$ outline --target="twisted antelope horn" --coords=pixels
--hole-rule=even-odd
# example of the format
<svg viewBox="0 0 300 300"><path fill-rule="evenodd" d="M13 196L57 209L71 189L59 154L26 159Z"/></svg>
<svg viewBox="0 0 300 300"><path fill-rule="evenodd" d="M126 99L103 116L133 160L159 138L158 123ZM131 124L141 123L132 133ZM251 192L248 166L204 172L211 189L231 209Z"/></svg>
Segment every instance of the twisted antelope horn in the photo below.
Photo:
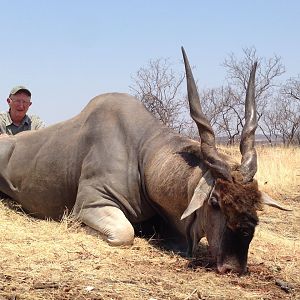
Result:
<svg viewBox="0 0 300 300"><path fill-rule="evenodd" d="M255 131L257 127L256 107L255 100L255 75L257 66L257 62L255 62L252 67L250 74L249 80L246 93L245 108L245 124L242 131L241 138L240 147L240 151L242 155L240 170L244 178L244 182L248 182L252 180L257 171L257 156L256 151L254 146L255 142Z"/></svg>
<svg viewBox="0 0 300 300"><path fill-rule="evenodd" d="M212 128L208 120L204 115L201 108L200 100L199 96L193 75L191 70L187 56L183 47L181 47L184 60L187 81L188 101L189 101L190 113L198 128L199 133L201 140L201 149L202 153L205 163L209 166L212 173L215 178L221 178L232 182L229 165L219 157L215 144L215 136Z"/></svg>

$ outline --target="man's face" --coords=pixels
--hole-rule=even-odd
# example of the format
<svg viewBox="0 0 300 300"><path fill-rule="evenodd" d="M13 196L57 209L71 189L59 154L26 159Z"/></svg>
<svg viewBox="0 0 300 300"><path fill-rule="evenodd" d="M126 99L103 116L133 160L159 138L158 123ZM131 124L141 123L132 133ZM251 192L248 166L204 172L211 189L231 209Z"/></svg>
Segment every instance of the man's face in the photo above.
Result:
<svg viewBox="0 0 300 300"><path fill-rule="evenodd" d="M31 104L31 99L29 95L24 92L20 92L10 96L7 100L8 103L10 108L10 112L12 119L12 121L20 121L23 119L27 112Z"/></svg>

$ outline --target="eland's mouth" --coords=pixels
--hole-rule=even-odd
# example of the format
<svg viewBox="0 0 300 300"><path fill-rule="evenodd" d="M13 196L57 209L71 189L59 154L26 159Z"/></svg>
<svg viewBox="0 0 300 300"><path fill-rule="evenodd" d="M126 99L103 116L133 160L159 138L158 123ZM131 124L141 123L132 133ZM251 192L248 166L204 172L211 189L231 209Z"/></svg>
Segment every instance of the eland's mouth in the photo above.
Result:
<svg viewBox="0 0 300 300"><path fill-rule="evenodd" d="M235 273L236 273L239 275L243 275L247 273L247 266L242 266L234 259L232 260L228 260L228 261L223 263L217 262L217 269L220 274Z"/></svg>

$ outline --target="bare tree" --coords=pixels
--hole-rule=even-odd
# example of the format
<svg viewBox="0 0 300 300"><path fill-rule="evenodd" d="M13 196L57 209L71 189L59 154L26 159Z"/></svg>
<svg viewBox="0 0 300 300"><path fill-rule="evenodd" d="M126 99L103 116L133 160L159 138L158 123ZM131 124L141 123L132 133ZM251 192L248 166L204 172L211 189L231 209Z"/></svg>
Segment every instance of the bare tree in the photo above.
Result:
<svg viewBox="0 0 300 300"><path fill-rule="evenodd" d="M298 77L288 79L286 83L283 86L281 91L283 95L294 100L299 104L300 104L300 75L299 73Z"/></svg>
<svg viewBox="0 0 300 300"><path fill-rule="evenodd" d="M187 124L184 117L185 105L185 101L184 96L181 95L180 88L184 79L184 75L178 75L172 68L172 66L168 59L159 59L155 60L150 60L147 66L140 68L132 78L133 84L129 87L131 91L145 106L153 115L166 125L180 132L184 130Z"/></svg>
<svg viewBox="0 0 300 300"><path fill-rule="evenodd" d="M275 81L275 78L281 75L285 72L285 68L281 62L281 58L276 55L268 59L260 57L259 58L254 47L243 49L244 56L242 59L238 60L234 54L230 54L229 58L225 59L223 65L227 70L227 77L229 80L243 96L247 88L247 84L252 65L256 61L258 62L258 66L256 78L256 99L257 105L263 99L269 97L272 92L272 88L278 86ZM266 93L269 92L270 94Z"/></svg>
<svg viewBox="0 0 300 300"><path fill-rule="evenodd" d="M292 143L300 145L300 75L297 77L288 79L285 84L282 85L281 91L281 95L284 99L277 105L279 110L278 113L280 113L281 117L282 118L277 121L280 122L282 123L277 124L277 130L281 133L284 140L284 143L288 145Z"/></svg>
<svg viewBox="0 0 300 300"><path fill-rule="evenodd" d="M280 135L283 141L284 145L290 146L289 145L297 143L297 133L300 128L300 110L295 110L294 104L287 98L282 98L282 97L278 99L273 111L273 122L275 130L277 135Z"/></svg>
<svg viewBox="0 0 300 300"><path fill-rule="evenodd" d="M271 111L269 110L264 113L261 118L261 123L265 125L264 126L260 126L260 128L263 134L267 140L270 146L271 144L271 147L277 139L280 141L281 141L280 135L277 134L276 128L276 124L275 120L277 119L276 115L276 111L274 114L273 110ZM275 141L274 140L275 137Z"/></svg>
<svg viewBox="0 0 300 300"><path fill-rule="evenodd" d="M268 122L268 118L262 118L262 117L270 107L270 102L274 99L273 95L278 88L278 84L276 83L276 79L285 72L285 68L281 62L281 58L276 55L267 59L258 56L255 47L243 49L244 58L238 59L234 54L230 54L223 64L227 71L228 76L227 77L229 83L234 91L232 101L236 101L234 106L235 108L235 116L232 115L231 121L235 124L240 124L241 108L244 104L244 100L251 67L256 60L258 64L256 79L256 93L255 98L256 98L259 126L266 138L270 139L272 135L270 131L270 127Z"/></svg>
<svg viewBox="0 0 300 300"><path fill-rule="evenodd" d="M271 144L274 136L281 136L278 123L274 122L275 118L279 123L280 117L274 109L274 105L276 97L279 93L279 84L277 84L276 79L285 72L284 67L281 62L281 58L275 55L268 59L258 56L255 47L243 49L243 58L237 58L234 54L230 54L224 61L223 65L227 71L227 75L228 85L218 88L200 90L201 98L205 115L207 115L218 136L226 136L229 144L235 143L241 132L244 123L243 112L245 96L251 68L254 62L258 62L256 77L256 97L259 126L262 132ZM186 98L181 91L184 74L178 74L172 69L172 65L168 59L157 59L155 60L150 60L147 66L140 68L132 78L133 82L129 87L131 91L146 107L151 113L165 124L170 127L193 138L198 137L198 134L194 124L189 118L189 116ZM299 100L299 79L291 79L284 87L285 94ZM300 129L296 129L295 137L299 134L300 141ZM291 139L285 134L286 140ZM286 106L286 113L290 110ZM284 111L280 113L284 116Z"/></svg>
<svg viewBox="0 0 300 300"><path fill-rule="evenodd" d="M203 91L202 94L201 100L203 104L203 109L210 122L214 128L215 132L217 136L227 136L227 144L233 144L236 138L241 131L242 119L240 118L239 105L239 101L237 101L237 95L233 92L235 91L228 86L226 87L214 88Z"/></svg>

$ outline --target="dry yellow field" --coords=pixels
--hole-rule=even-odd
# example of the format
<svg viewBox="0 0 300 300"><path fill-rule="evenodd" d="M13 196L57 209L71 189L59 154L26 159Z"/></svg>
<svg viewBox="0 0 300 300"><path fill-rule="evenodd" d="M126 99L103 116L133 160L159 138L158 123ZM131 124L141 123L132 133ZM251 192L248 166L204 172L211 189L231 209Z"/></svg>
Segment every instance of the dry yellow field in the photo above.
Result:
<svg viewBox="0 0 300 300"><path fill-rule="evenodd" d="M158 248L154 239L146 240L137 237L133 246L115 248L109 246L96 236L87 233L86 228L67 219L60 223L30 218L12 205L10 201L3 200L0 204L0 299L31 299L54 299L58 300L67 299L134 299L157 300L168 299L172 300L205 299L300 299L300 148L258 148L259 172L256 176L262 189L287 206L293 208L293 212L285 212L272 208L266 208L260 214L260 223L250 247L249 256L249 274L241 277L232 274L218 275L210 263L204 244L200 251L201 256L194 260L189 260L176 254ZM225 149L235 156L239 155L237 149Z"/></svg>

